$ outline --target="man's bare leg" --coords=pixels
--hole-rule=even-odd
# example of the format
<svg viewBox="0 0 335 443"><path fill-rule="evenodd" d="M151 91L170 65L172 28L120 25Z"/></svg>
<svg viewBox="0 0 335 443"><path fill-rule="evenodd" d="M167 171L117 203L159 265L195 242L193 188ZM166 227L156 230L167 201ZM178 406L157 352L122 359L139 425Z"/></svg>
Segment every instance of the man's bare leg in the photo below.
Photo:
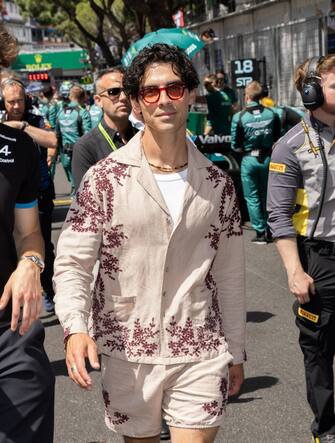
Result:
<svg viewBox="0 0 335 443"><path fill-rule="evenodd" d="M157 436L144 438L138 438L128 437L124 436L124 439L125 443L160 443L160 439L158 434Z"/></svg>
<svg viewBox="0 0 335 443"><path fill-rule="evenodd" d="M213 443L216 435L218 431L219 427L202 429L194 429L178 428L170 426L171 440L172 443Z"/></svg>

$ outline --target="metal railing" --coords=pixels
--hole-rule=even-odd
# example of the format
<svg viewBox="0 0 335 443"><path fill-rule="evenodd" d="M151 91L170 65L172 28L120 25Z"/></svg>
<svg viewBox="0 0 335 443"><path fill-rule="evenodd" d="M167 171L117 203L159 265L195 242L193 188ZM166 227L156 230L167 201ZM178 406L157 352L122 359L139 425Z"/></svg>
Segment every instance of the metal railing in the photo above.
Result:
<svg viewBox="0 0 335 443"><path fill-rule="evenodd" d="M214 72L220 68L217 64L217 51L221 49L222 60L226 71L230 73L230 61L239 58L254 58L260 60L265 56L266 64L266 82L270 89L270 96L278 103L299 106L301 102L293 83L293 73L298 64L310 57L325 54L327 28L323 17L313 17L255 31L251 33L239 34L228 36L213 43L206 48L207 56L207 67L204 61L204 51L196 56L194 61L201 79L209 72Z"/></svg>

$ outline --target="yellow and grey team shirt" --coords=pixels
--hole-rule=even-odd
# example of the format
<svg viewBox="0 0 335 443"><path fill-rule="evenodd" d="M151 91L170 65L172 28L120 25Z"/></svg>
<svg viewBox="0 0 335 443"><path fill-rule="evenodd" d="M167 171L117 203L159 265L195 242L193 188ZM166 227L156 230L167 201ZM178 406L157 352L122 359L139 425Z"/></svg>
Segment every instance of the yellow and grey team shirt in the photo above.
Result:
<svg viewBox="0 0 335 443"><path fill-rule="evenodd" d="M312 127L310 115L306 115L302 121L295 126L283 137L276 143L273 149L269 171L267 209L269 213L268 223L274 238L291 237L298 235L309 236L316 218L321 199L321 192L324 169L318 143L317 130ZM314 234L315 238L335 242L335 150L334 129L318 121L314 120L323 143L328 164L328 172L324 202L319 220Z"/></svg>

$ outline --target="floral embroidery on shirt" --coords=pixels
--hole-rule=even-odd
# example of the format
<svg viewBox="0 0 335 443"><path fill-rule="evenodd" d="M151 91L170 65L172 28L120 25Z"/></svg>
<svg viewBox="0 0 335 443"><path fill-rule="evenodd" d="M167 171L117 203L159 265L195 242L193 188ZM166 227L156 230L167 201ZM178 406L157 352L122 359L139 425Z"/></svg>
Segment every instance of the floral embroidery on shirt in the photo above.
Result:
<svg viewBox="0 0 335 443"><path fill-rule="evenodd" d="M98 227L102 222L104 215L102 208L100 208L95 200L88 180L85 181L80 189L77 193L76 198L76 206L70 208L69 213L67 218L67 222L71 224L71 230L79 232L89 232L98 233Z"/></svg>
<svg viewBox="0 0 335 443"><path fill-rule="evenodd" d="M118 163L112 160L113 159L108 159L113 165L111 168L111 173L113 174L114 178L118 183L118 184L122 186L122 180L124 180L128 175L128 177L131 175L127 174L128 166L123 164Z"/></svg>
<svg viewBox="0 0 335 443"><path fill-rule="evenodd" d="M121 230L122 225L118 225L112 226L109 230L105 230L103 231L103 235L106 240L106 243L108 247L113 248L117 248L121 246L123 240L127 239L128 237Z"/></svg>
<svg viewBox="0 0 335 443"><path fill-rule="evenodd" d="M71 229L78 232L90 232L97 233L100 225L111 220L113 215L114 195L114 190L113 183L110 177L112 175L118 185L123 186L122 180L129 176L127 173L128 165L119 164L112 159L108 158L103 160L93 167L92 178L97 195L97 200L94 196L90 179L86 179L76 195L76 205L70 208L67 222L71 224ZM104 209L102 202L105 202L106 207Z"/></svg>
<svg viewBox="0 0 335 443"><path fill-rule="evenodd" d="M115 255L111 253L111 250L119 247L123 244L121 243L128 238L121 229L123 228L123 225L112 226L109 230L103 230L103 240L101 250L100 260L102 267L103 272L110 278L114 281L116 277L116 273L123 272L119 265L119 259Z"/></svg>
<svg viewBox="0 0 335 443"><path fill-rule="evenodd" d="M226 234L228 238L232 236L239 236L243 235L242 224L242 223L238 202L236 198L235 198L233 207L229 218L229 222L226 229Z"/></svg>
<svg viewBox="0 0 335 443"><path fill-rule="evenodd" d="M102 339L103 346L107 347L111 352L115 351L124 352L129 357L153 356L159 347L159 330L156 325L154 317L147 326L142 325L138 317L133 323L133 327L126 326L123 322L117 319L116 314L113 310L107 312L103 312L105 305L104 284L100 275L98 275L93 296L92 311L92 317L94 325L94 330L93 335L95 340Z"/></svg>
<svg viewBox="0 0 335 443"><path fill-rule="evenodd" d="M211 402L205 403L202 405L203 410L210 414L212 416L221 416L226 408L228 396L227 397L228 387L228 382L226 378L221 378L220 387L220 391L222 395L222 398L221 403L219 406L219 402L215 400Z"/></svg>
<svg viewBox="0 0 335 443"><path fill-rule="evenodd" d="M216 284L212 276L209 271L205 281L208 288L211 292L212 299L206 316L202 325L194 325L193 321L188 317L184 325L181 325L176 322L175 317L172 317L166 330L170 336L168 346L173 356L200 356L202 352L208 351L218 350L222 342L224 336L223 329L222 316L219 304Z"/></svg>
<svg viewBox="0 0 335 443"><path fill-rule="evenodd" d="M242 224L240 214L238 202L235 193L233 180L227 175L227 180L221 194L221 199L219 211L219 218L222 225L224 227L223 230L228 238L232 236L239 236L243 234L242 228ZM234 198L232 208L229 214L227 214L227 199L229 203Z"/></svg>
<svg viewBox="0 0 335 443"><path fill-rule="evenodd" d="M203 351L207 351L218 350L221 343L221 341L217 335L212 333L208 328L208 325L200 326L195 326L190 318L187 319L184 325L178 325L173 316L169 323L169 327L165 330L170 334L170 338L168 344L169 349L173 357L182 356L200 356Z"/></svg>
<svg viewBox="0 0 335 443"><path fill-rule="evenodd" d="M211 307L209 310L208 316L206 318L212 329L214 329L218 324L219 328L219 332L220 336L224 336L222 314L219 303L218 292L217 288L216 283L210 271L209 271L205 279L205 283L207 287L211 292Z"/></svg>
<svg viewBox="0 0 335 443"><path fill-rule="evenodd" d="M114 412L113 417L110 415L109 410L110 403L109 394L107 391L103 390L102 393L105 406L105 412L108 419L113 425L120 425L128 421L129 419L128 415L118 412Z"/></svg>
<svg viewBox="0 0 335 443"><path fill-rule="evenodd" d="M104 334L105 340L104 339L105 345L112 352L115 350L122 352L123 350L129 359L129 357L153 356L158 349L158 336L159 332L153 318L147 327L140 324L140 319L136 319L132 329L124 325L116 319L114 311L112 311L107 314L104 314L104 318L103 325L107 327Z"/></svg>
<svg viewBox="0 0 335 443"><path fill-rule="evenodd" d="M213 249L217 250L220 238L220 233L221 233L220 229L211 224L210 227L211 227L211 231L204 237L211 240L210 245Z"/></svg>
<svg viewBox="0 0 335 443"><path fill-rule="evenodd" d="M214 183L214 188L216 188L222 181L226 176L218 167L212 166L210 166L206 168L209 173L209 175L205 179Z"/></svg>
<svg viewBox="0 0 335 443"><path fill-rule="evenodd" d="M222 232L226 232L227 237L242 235L242 231L241 220L238 203L235 194L234 183L230 176L214 166L207 167L209 174L205 179L214 183L214 188L217 188L220 183L224 182L221 197L219 211L219 219L222 226L224 227ZM211 239L211 247L217 250L218 249L219 235L219 228L215 227L211 224L212 231L208 233L206 237ZM232 199L235 199L231 210L229 214L227 214L227 207Z"/></svg>

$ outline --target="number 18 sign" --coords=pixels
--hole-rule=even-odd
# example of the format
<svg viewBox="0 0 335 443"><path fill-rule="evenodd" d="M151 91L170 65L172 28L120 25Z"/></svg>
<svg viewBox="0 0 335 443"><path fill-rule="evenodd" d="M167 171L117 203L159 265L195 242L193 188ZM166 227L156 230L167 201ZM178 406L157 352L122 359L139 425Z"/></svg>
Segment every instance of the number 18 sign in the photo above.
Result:
<svg viewBox="0 0 335 443"><path fill-rule="evenodd" d="M254 80L259 80L259 72L258 61L255 59L237 59L231 61L231 69L233 85L237 88L243 88L247 85Z"/></svg>

